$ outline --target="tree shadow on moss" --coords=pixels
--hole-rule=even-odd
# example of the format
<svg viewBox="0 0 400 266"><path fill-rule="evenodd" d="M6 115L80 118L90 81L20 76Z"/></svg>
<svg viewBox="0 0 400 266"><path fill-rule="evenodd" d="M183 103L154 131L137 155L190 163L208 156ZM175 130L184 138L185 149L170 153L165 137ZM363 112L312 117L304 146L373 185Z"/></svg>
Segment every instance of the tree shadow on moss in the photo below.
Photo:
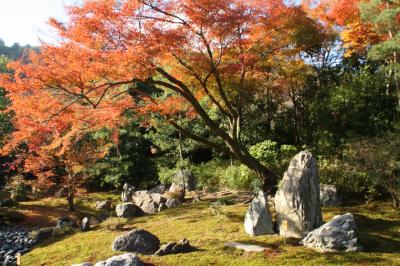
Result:
<svg viewBox="0 0 400 266"><path fill-rule="evenodd" d="M379 218L375 219L370 218L365 216L355 214L355 219L358 227L359 237L359 241L362 246L366 252L393 253L400 253L400 234L399 230L400 226L400 220L387 220Z"/></svg>

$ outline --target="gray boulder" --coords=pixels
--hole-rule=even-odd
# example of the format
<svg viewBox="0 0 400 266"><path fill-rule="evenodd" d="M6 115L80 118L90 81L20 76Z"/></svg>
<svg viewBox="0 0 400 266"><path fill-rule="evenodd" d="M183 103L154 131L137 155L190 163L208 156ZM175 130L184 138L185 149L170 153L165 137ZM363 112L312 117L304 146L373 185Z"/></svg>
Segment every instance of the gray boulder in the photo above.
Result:
<svg viewBox="0 0 400 266"><path fill-rule="evenodd" d="M133 202L142 209L144 213L151 214L156 213L159 209L159 205L166 202L166 199L162 194L158 193L150 193L150 192L146 190L141 190L143 191L138 191L133 193L132 198Z"/></svg>
<svg viewBox="0 0 400 266"><path fill-rule="evenodd" d="M96 201L95 206L96 210L111 211L112 209L112 201L108 200L104 200L106 201Z"/></svg>
<svg viewBox="0 0 400 266"><path fill-rule="evenodd" d="M90 221L89 217L84 217L81 223L81 230L84 231L89 231L90 229Z"/></svg>
<svg viewBox="0 0 400 266"><path fill-rule="evenodd" d="M270 234L274 234L272 219L267 201L267 195L261 190L256 197L252 201L245 216L244 223L245 230L249 235L256 236Z"/></svg>
<svg viewBox="0 0 400 266"><path fill-rule="evenodd" d="M338 195L336 187L334 185L320 184L320 201L322 206L325 207L336 207L341 205L342 203L342 201L339 195Z"/></svg>
<svg viewBox="0 0 400 266"><path fill-rule="evenodd" d="M179 200L179 202L183 202L185 198L185 190L182 184L178 184L174 183L170 186L168 193L167 194L169 198L174 198Z"/></svg>
<svg viewBox="0 0 400 266"><path fill-rule="evenodd" d="M356 236L356 224L353 215L350 213L339 216L335 216L332 220L326 223L319 228L309 233L301 242L305 246L320 252L332 252L343 251L347 252L352 251L358 251L362 250L358 243Z"/></svg>
<svg viewBox="0 0 400 266"><path fill-rule="evenodd" d="M157 193L162 194L166 192L168 190L166 185L165 184L161 184L159 185L158 185L150 190L149 192L152 193Z"/></svg>
<svg viewBox="0 0 400 266"><path fill-rule="evenodd" d="M54 232L56 231L56 227L43 227L45 228L41 228L38 230L36 232L35 242L38 243L49 238L53 236Z"/></svg>
<svg viewBox="0 0 400 266"><path fill-rule="evenodd" d="M143 211L137 206L133 203L125 203L121 204L118 204L116 207L116 213L118 217L127 218L132 218L140 216L143 214Z"/></svg>
<svg viewBox="0 0 400 266"><path fill-rule="evenodd" d="M125 183L123 186L123 189L121 195L121 200L124 202L130 202L132 200L132 196L135 189L136 188L129 183Z"/></svg>
<svg viewBox="0 0 400 266"><path fill-rule="evenodd" d="M159 249L160 245L160 241L158 237L147 231L143 229L136 229L116 238L112 244L112 249L115 251L122 251L135 252L143 254L153 254Z"/></svg>
<svg viewBox="0 0 400 266"><path fill-rule="evenodd" d="M126 254L115 256L114 256L110 258L105 261L101 261L96 263L95 266L144 266L144 265L135 254L131 253L126 253Z"/></svg>
<svg viewBox="0 0 400 266"><path fill-rule="evenodd" d="M144 201L148 201L152 200L152 199L148 190L143 190L139 191L135 191L132 195L132 200L137 206L141 206L144 202Z"/></svg>
<svg viewBox="0 0 400 266"><path fill-rule="evenodd" d="M165 204L168 207L166 208L171 208L179 206L181 204L179 200L175 198L171 198L173 199L168 199Z"/></svg>
<svg viewBox="0 0 400 266"><path fill-rule="evenodd" d="M195 249L194 247L190 246L189 242L187 239L183 239L178 242L179 243L174 242L170 242L160 247L160 248L154 255L158 256L162 256L170 254L186 253L194 251Z"/></svg>
<svg viewBox="0 0 400 266"><path fill-rule="evenodd" d="M288 169L285 173L278 190L274 199L277 223L280 235L288 237L303 238L309 232L319 227L322 223L322 216L320 202L320 194L318 170L317 162L311 153L303 151L296 155L291 161Z"/></svg>

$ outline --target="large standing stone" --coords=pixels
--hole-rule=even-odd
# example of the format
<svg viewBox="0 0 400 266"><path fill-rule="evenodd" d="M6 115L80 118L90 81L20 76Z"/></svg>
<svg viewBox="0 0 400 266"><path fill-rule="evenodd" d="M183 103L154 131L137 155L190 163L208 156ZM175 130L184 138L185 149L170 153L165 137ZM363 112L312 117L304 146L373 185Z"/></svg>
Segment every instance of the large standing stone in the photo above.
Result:
<svg viewBox="0 0 400 266"><path fill-rule="evenodd" d="M110 258L105 261L101 261L96 263L95 266L144 266L144 265L135 254L131 253L126 253L126 254L114 256Z"/></svg>
<svg viewBox="0 0 400 266"><path fill-rule="evenodd" d="M264 192L260 191L257 197L253 199L251 203L245 216L244 223L245 231L252 236L256 236L270 234L274 234L272 219L269 210L267 202L267 197Z"/></svg>
<svg viewBox="0 0 400 266"><path fill-rule="evenodd" d="M132 196L135 189L136 188L129 183L125 183L123 186L123 189L121 195L121 200L124 202L130 202L132 200Z"/></svg>
<svg viewBox="0 0 400 266"><path fill-rule="evenodd" d="M309 233L301 242L305 246L311 248L320 252L353 251L357 251L361 250L356 237L356 224L353 215L349 213L339 216L335 216L332 220L326 223L319 228Z"/></svg>
<svg viewBox="0 0 400 266"><path fill-rule="evenodd" d="M322 218L320 202L320 194L318 170L317 162L311 153L303 151L296 155L291 161L288 169L285 173L275 197L276 218L280 235L291 237L302 238L309 232L320 226L322 222Z"/></svg>
<svg viewBox="0 0 400 266"><path fill-rule="evenodd" d="M338 195L336 187L333 185L320 184L320 197L321 205L325 207L333 207L340 206L342 202L340 197Z"/></svg>
<svg viewBox="0 0 400 266"><path fill-rule="evenodd" d="M116 207L116 212L118 217L127 218L133 218L139 216L143 214L143 211L137 206L133 203L125 203L121 204L118 204Z"/></svg>
<svg viewBox="0 0 400 266"><path fill-rule="evenodd" d="M117 237L114 241L111 248L115 251L121 251L136 252L144 254L153 254L158 250L160 245L160 241L158 237L143 229L139 229L128 232L127 234Z"/></svg>

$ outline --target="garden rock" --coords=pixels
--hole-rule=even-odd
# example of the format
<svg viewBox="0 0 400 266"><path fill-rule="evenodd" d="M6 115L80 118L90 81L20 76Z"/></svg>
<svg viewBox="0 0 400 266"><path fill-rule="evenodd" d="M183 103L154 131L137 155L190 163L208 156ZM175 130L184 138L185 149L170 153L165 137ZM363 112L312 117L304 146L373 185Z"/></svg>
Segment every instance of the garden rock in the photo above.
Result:
<svg viewBox="0 0 400 266"><path fill-rule="evenodd" d="M108 200L104 200L106 201L97 201L95 206L96 208L96 210L111 211L112 209L112 201Z"/></svg>
<svg viewBox="0 0 400 266"><path fill-rule="evenodd" d="M266 248L261 246L249 244L233 242L228 242L224 244L226 245L224 246L235 248L240 250L244 250L246 252L262 252L266 250Z"/></svg>
<svg viewBox="0 0 400 266"><path fill-rule="evenodd" d="M245 216L244 223L245 230L249 235L256 236L270 234L274 234L274 231L271 214L270 213L266 194L262 191L260 191L257 197L253 199L251 203Z"/></svg>
<svg viewBox="0 0 400 266"><path fill-rule="evenodd" d="M165 198L162 194L158 193L150 193L150 192L146 190L141 190L143 191L138 191L133 193L132 199L134 203L142 209L144 213L151 214L155 213L159 210L159 206L161 203L165 203L166 199Z"/></svg>
<svg viewBox="0 0 400 266"><path fill-rule="evenodd" d="M89 217L84 217L86 218L83 218L81 225L81 230L84 231L89 231L90 229L90 221Z"/></svg>
<svg viewBox="0 0 400 266"><path fill-rule="evenodd" d="M168 207L166 208L171 208L179 206L181 204L179 200L175 198L171 199L168 199L165 204Z"/></svg>
<svg viewBox="0 0 400 266"><path fill-rule="evenodd" d="M144 265L135 254L130 253L126 253L126 254L115 256L114 256L110 258L105 261L101 261L96 263L95 266L144 266Z"/></svg>
<svg viewBox="0 0 400 266"><path fill-rule="evenodd" d="M135 252L143 254L152 254L158 250L160 245L160 241L158 237L147 231L143 229L139 229L128 232L127 234L117 237L114 241L111 248L115 251L122 251Z"/></svg>
<svg viewBox="0 0 400 266"><path fill-rule="evenodd" d="M162 256L170 254L186 253L194 251L195 249L194 247L190 246L189 242L187 239L183 239L178 242L179 243L174 242L170 242L162 246L161 247L154 255L158 256Z"/></svg>
<svg viewBox="0 0 400 266"><path fill-rule="evenodd" d="M121 200L124 202L130 202L132 199L133 192L135 191L135 187L133 186L129 183L125 183L123 186L123 189L121 195Z"/></svg>
<svg viewBox="0 0 400 266"><path fill-rule="evenodd" d="M67 227L74 228L78 228L78 227L77 223L69 218L65 217L64 217L57 219L57 227L60 228Z"/></svg>
<svg viewBox="0 0 400 266"><path fill-rule="evenodd" d="M275 197L274 200L276 211L276 218L280 235L288 237L302 238L308 233L321 225L322 219L320 200L320 194L318 170L317 162L311 153L303 151L296 155L291 161L288 169L285 173Z"/></svg>
<svg viewBox="0 0 400 266"><path fill-rule="evenodd" d="M42 241L51 237L56 229L56 227L43 227L45 228L41 228L38 230L36 232L35 242L38 243Z"/></svg>
<svg viewBox="0 0 400 266"><path fill-rule="evenodd" d="M177 184L173 183L170 187L168 193L167 192L168 198L172 198L179 199L180 202L183 202L185 198L185 192L184 188L181 184Z"/></svg>
<svg viewBox="0 0 400 266"><path fill-rule="evenodd" d="M339 216L335 216L332 220L326 223L319 228L309 233L301 242L305 246L320 252L332 252L343 251L347 252L352 251L358 251L362 250L358 243L356 236L356 224L353 215L350 213Z"/></svg>
<svg viewBox="0 0 400 266"><path fill-rule="evenodd" d="M341 199L338 194L337 191L336 187L333 185L321 184L320 187L320 197L321 205L325 207L335 207L340 206L342 202Z"/></svg>
<svg viewBox="0 0 400 266"><path fill-rule="evenodd" d="M118 204L116 207L116 213L118 217L127 218L132 218L140 216L144 213L143 212L138 206L133 203L125 203L121 204Z"/></svg>
<svg viewBox="0 0 400 266"><path fill-rule="evenodd" d="M153 193L157 193L161 194L165 193L168 189L166 185L165 184L161 184L153 188L148 192Z"/></svg>

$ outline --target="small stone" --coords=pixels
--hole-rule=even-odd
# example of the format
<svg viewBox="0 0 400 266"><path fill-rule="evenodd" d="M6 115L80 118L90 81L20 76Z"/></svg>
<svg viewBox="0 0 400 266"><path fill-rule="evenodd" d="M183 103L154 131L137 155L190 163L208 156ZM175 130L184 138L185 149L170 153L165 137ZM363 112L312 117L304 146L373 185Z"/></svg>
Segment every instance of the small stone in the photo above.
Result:
<svg viewBox="0 0 400 266"><path fill-rule="evenodd" d="M225 243L225 246L234 248L246 251L247 252L262 252L266 250L266 248L261 246L248 244L233 242L229 242Z"/></svg>
<svg viewBox="0 0 400 266"><path fill-rule="evenodd" d="M169 208L171 208L179 206L181 204L179 200L175 198L171 199L168 199L166 202L166 206Z"/></svg>
<svg viewBox="0 0 400 266"><path fill-rule="evenodd" d="M127 218L132 218L140 216L143 214L143 211L137 206L133 203L125 203L121 204L118 204L116 207L116 212L118 217Z"/></svg>
<svg viewBox="0 0 400 266"><path fill-rule="evenodd" d="M124 202L130 202L132 199L133 192L135 191L135 187L133 186L129 183L125 183L123 186L123 190L121 194L121 200Z"/></svg>
<svg viewBox="0 0 400 266"><path fill-rule="evenodd" d="M84 217L86 218L83 218L81 225L81 230L84 231L89 231L90 229L90 221L88 217Z"/></svg>
<svg viewBox="0 0 400 266"><path fill-rule="evenodd" d="M112 201L108 200L104 200L106 201L96 201L95 206L96 210L111 211L112 209Z"/></svg>
<svg viewBox="0 0 400 266"><path fill-rule="evenodd" d="M57 222L57 227L60 228L65 227L76 228L78 227L77 223L69 218L65 217L61 217L63 218L59 218Z"/></svg>
<svg viewBox="0 0 400 266"><path fill-rule="evenodd" d="M183 239L178 242L179 243L174 242L170 242L160 247L160 249L156 252L153 254L157 256L162 256L170 254L186 253L194 251L195 249L194 247L190 246L189 242L187 239Z"/></svg>
<svg viewBox="0 0 400 266"><path fill-rule="evenodd" d="M144 265L135 254L130 253L126 253L126 254L115 256L114 256L110 258L105 261L101 261L96 263L95 266L144 266Z"/></svg>

